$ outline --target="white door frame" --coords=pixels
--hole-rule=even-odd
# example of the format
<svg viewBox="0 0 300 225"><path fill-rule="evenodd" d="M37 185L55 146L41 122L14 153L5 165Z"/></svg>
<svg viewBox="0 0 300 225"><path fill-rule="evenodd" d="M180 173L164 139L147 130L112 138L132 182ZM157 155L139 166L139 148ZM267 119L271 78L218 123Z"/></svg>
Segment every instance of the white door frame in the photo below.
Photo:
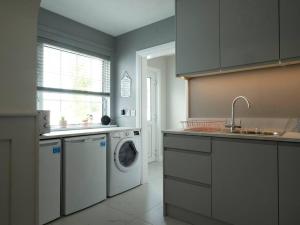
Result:
<svg viewBox="0 0 300 225"><path fill-rule="evenodd" d="M148 154L145 143L146 137L146 132L145 132L147 124L146 115L146 92L143 90L146 90L146 74L142 70L146 63L147 58L152 57L151 58L175 54L175 42L170 42L165 44L149 48L142 50L136 52L136 91L137 89L136 98L136 126L142 128L142 135L141 146L143 153L142 183L146 183L148 179Z"/></svg>

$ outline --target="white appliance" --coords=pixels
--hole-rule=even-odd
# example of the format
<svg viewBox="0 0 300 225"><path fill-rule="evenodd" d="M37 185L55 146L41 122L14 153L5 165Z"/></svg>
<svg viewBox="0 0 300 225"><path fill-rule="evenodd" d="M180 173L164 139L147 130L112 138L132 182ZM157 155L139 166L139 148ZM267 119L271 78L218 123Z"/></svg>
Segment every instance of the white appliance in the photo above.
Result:
<svg viewBox="0 0 300 225"><path fill-rule="evenodd" d="M44 141L40 141L39 146L39 225L44 224L56 219L60 217L61 193L61 144L60 140L46 140Z"/></svg>
<svg viewBox="0 0 300 225"><path fill-rule="evenodd" d="M135 187L141 184L142 164L142 155L140 145L141 145L140 134L140 130L127 130L123 131L111 132L109 135L109 148L107 157L108 169L108 196L113 196Z"/></svg>
<svg viewBox="0 0 300 225"><path fill-rule="evenodd" d="M89 136L84 136L64 139L63 164L64 162L63 173L63 214L67 215L83 209L93 205L106 199L106 135L93 135Z"/></svg>

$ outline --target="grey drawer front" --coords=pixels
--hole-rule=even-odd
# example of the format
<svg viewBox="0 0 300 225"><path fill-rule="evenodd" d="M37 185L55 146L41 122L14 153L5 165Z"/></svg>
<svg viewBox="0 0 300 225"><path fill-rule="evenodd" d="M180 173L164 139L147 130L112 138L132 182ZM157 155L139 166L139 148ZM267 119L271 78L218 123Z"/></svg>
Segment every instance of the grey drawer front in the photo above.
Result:
<svg viewBox="0 0 300 225"><path fill-rule="evenodd" d="M211 158L210 154L196 154L188 152L171 151L167 150L168 151L164 151L164 171L165 175L167 175L195 181L206 184L211 184Z"/></svg>
<svg viewBox="0 0 300 225"><path fill-rule="evenodd" d="M205 137L186 135L180 135L166 134L164 137L164 147L171 148L179 149L196 151L205 152L211 152L211 141L210 137Z"/></svg>
<svg viewBox="0 0 300 225"><path fill-rule="evenodd" d="M164 198L166 203L197 213L207 216L211 216L211 189L209 188L185 183L169 179L165 179L165 188L164 192L165 196Z"/></svg>

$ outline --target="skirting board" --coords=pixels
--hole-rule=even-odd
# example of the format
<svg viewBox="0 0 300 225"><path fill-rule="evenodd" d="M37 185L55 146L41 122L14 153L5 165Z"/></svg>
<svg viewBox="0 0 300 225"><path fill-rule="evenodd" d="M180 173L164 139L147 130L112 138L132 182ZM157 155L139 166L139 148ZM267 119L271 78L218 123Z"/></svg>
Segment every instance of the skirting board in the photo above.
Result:
<svg viewBox="0 0 300 225"><path fill-rule="evenodd" d="M167 216L183 221L196 225L230 225L230 224L218 221L208 217L203 216L199 214L194 213L190 211L183 209L177 207L169 204L165 204L165 212L166 216Z"/></svg>

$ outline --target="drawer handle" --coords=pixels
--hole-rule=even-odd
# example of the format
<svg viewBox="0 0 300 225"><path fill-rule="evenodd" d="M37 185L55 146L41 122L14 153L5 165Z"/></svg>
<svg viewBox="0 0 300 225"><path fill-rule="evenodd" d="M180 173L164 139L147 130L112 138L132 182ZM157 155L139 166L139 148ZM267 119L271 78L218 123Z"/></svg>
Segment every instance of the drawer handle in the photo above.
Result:
<svg viewBox="0 0 300 225"><path fill-rule="evenodd" d="M104 138L106 137L103 137L99 138L95 138L89 139L92 141L98 141L106 139Z"/></svg>
<svg viewBox="0 0 300 225"><path fill-rule="evenodd" d="M43 147L46 146L50 146L57 145L60 143L57 141L53 141L55 142L42 143L39 145Z"/></svg>
<svg viewBox="0 0 300 225"><path fill-rule="evenodd" d="M64 142L75 143L82 143L86 141L86 139L81 139L79 140L67 140Z"/></svg>

